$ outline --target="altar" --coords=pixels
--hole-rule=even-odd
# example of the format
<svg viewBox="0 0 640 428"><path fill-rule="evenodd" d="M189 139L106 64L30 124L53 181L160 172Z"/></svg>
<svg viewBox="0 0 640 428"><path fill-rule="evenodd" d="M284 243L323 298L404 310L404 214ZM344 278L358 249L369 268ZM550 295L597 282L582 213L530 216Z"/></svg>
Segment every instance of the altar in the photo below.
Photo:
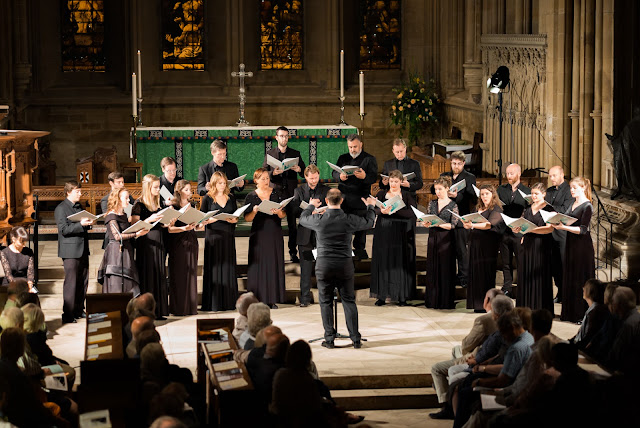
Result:
<svg viewBox="0 0 640 428"><path fill-rule="evenodd" d="M137 162L142 163L142 174L161 174L160 162L166 155L176 159L177 174L189 180L197 180L199 167L211 161L210 143L216 138L226 141L228 160L237 164L240 174L247 174L247 180L252 180L252 173L263 164L265 152L277 143L275 137L277 126L252 126L248 127L138 127L136 132ZM313 164L318 165L321 179L332 179L331 170L326 161L335 163L340 155L348 151L346 137L350 134L358 133L358 128L347 125L286 126L289 130L289 147L299 151L306 165Z"/></svg>

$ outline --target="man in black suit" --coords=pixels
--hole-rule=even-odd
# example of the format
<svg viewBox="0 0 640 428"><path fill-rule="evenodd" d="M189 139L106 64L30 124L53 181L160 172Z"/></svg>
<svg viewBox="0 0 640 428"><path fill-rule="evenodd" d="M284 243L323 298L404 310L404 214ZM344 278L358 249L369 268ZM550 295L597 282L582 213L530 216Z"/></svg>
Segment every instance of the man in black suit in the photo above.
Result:
<svg viewBox="0 0 640 428"><path fill-rule="evenodd" d="M240 176L237 165L234 163L226 160L227 154L227 145L222 141L217 139L212 142L210 147L213 160L199 168L197 191L200 196L204 196L210 189L210 182L211 177L215 172L220 171L224 173L228 180L232 180ZM234 193L236 189L240 192L244 187L245 183L242 179L238 184L230 190Z"/></svg>
<svg viewBox="0 0 640 428"><path fill-rule="evenodd" d="M465 186L461 191L449 192L448 196L457 203L460 216L465 215L476 211L477 196L473 187L476 183L476 179L475 175L465 170L466 155L461 151L456 151L450 154L451 166L451 171L442 173L440 177L445 176L451 177L452 185L465 180ZM456 256L458 268L458 281L462 287L466 287L468 278L468 249L467 247L470 230L464 228L462 222L458 222L454 230L454 237L456 245ZM431 193L436 194L433 184L431 187Z"/></svg>
<svg viewBox="0 0 640 428"><path fill-rule="evenodd" d="M263 167L269 171L270 182L271 187L282 192L284 199L289 198L293 196L298 183L298 175L303 178L304 174L305 164L301 157L300 152L292 148L288 147L289 133L288 129L283 126L279 126L276 131L277 147L266 151ZM287 218L288 232L288 244L289 252L292 262L298 262L296 243L297 239L295 210L292 204L288 204L285 208ZM267 161L267 156L270 156L280 161L290 158L298 158L298 164L286 171L270 166Z"/></svg>
<svg viewBox="0 0 640 428"><path fill-rule="evenodd" d="M326 196L327 210L322 214L313 214L315 206L310 204L302 213L300 219L300 225L316 232L317 247L318 251L315 271L318 284L319 296L323 326L325 331L322 346L333 349L336 332L333 326L333 297L335 288L339 289L349 335L355 348L361 348L361 336L358 330L358 313L355 301L354 280L354 266L352 256L351 244L352 234L357 231L367 230L373 227L375 219L374 198L370 197L361 201L366 207L365 216L347 214L340 208L344 200L341 192L336 189L330 189Z"/></svg>
<svg viewBox="0 0 640 428"><path fill-rule="evenodd" d="M547 190L545 197L545 201L553 207L556 212L561 213L566 213L576 200L571 196L569 183L565 180L562 166L553 166L549 171L549 181L551 185ZM552 255L552 272L555 283L558 289L555 301L560 304L562 297L562 283L564 256L566 240L566 232L554 229L552 233L553 240Z"/></svg>
<svg viewBox="0 0 640 428"><path fill-rule="evenodd" d="M311 301L311 277L313 266L313 258L312 251L316 246L316 237L315 232L300 225L299 224L297 232L297 240L300 262L300 307L306 307L310 305ZM318 166L312 164L306 167L304 174L307 182L294 190L294 199L289 205L293 206L296 217L300 217L302 210L300 206L301 202L305 202L317 208L324 204L329 187L319 183L320 178Z"/></svg>
<svg viewBox="0 0 640 428"><path fill-rule="evenodd" d="M341 205L345 213L363 216L367 213L366 207L362 201L362 198L367 198L371 192L371 185L376 181L378 173L377 161L375 157L363 151L363 143L358 134L352 134L347 137L348 148L349 152L341 155L336 162L337 167L350 166L359 166L360 168L352 175L347 176L336 171L332 171L333 178L339 181L339 190L344 194L344 203ZM363 229L354 233L353 246L355 255L357 259L364 259L368 258L365 248L366 242L366 230Z"/></svg>
<svg viewBox="0 0 640 428"><path fill-rule="evenodd" d="M531 195L531 189L520 182L521 172L521 167L517 164L510 164L506 170L506 177L508 182L498 187L497 192L499 198L503 204L503 214L512 218L520 218L528 204L522 194ZM512 285L513 284L512 261L514 255L516 258L516 267L521 244L522 234L514 234L510 228L505 229L500 246L500 251L502 262L502 268L504 280L502 291L509 297L513 298Z"/></svg>
<svg viewBox="0 0 640 428"><path fill-rule="evenodd" d="M406 142L402 139L394 139L392 146L392 151L394 155L393 159L385 161L382 174L388 177L381 177L379 185L381 189L389 190L389 180L388 176L391 171L398 170L405 174L414 173L414 177L408 180L406 178L401 182L401 187L410 192L417 204L416 191L420 190L423 186L423 182L420 165L418 161L412 159L407 156L407 147Z"/></svg>
<svg viewBox="0 0 640 428"><path fill-rule="evenodd" d="M88 231L94 222L86 218L78 222L71 222L67 217L83 210L79 201L82 195L81 190L77 181L73 180L66 183L64 189L67 198L57 206L54 213L58 231L58 255L63 261L65 276L63 287L63 295L64 301L62 319L62 323L73 323L77 319L87 317L84 313L84 304L88 283L89 252Z"/></svg>
<svg viewBox="0 0 640 428"><path fill-rule="evenodd" d="M160 187L164 186L173 196L175 188L175 184L183 178L178 176L177 175L177 168L175 159L171 157L164 157L161 161L160 165L163 173L160 177Z"/></svg>

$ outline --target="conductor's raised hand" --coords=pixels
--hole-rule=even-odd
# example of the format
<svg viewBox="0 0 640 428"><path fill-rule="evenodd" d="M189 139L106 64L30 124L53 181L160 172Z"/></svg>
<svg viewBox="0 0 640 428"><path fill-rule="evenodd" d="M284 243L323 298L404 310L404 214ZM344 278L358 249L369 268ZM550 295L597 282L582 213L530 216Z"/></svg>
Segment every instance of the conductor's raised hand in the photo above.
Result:
<svg viewBox="0 0 640 428"><path fill-rule="evenodd" d="M81 225L84 226L90 226L95 222L92 219L88 218L82 218L80 222Z"/></svg>
<svg viewBox="0 0 640 428"><path fill-rule="evenodd" d="M309 200L309 204L315 206L317 208L319 208L322 204L323 203L319 200L321 199L313 198Z"/></svg>
<svg viewBox="0 0 640 428"><path fill-rule="evenodd" d="M366 172L361 168L354 172L354 175L359 179L364 179L366 176Z"/></svg>
<svg viewBox="0 0 640 428"><path fill-rule="evenodd" d="M340 173L340 179L341 181L345 181L349 178L348 177L346 174L342 173Z"/></svg>
<svg viewBox="0 0 640 428"><path fill-rule="evenodd" d="M376 201L374 197L370 196L365 199L366 198L361 198L362 201L368 206L370 205L375 206L375 201Z"/></svg>

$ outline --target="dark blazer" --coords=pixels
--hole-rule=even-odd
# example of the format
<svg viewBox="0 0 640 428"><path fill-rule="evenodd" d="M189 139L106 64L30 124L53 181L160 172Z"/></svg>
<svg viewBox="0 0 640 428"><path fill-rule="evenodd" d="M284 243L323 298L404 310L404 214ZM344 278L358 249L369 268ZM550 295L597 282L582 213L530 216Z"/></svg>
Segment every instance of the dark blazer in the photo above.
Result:
<svg viewBox="0 0 640 428"><path fill-rule="evenodd" d="M303 201L308 203L311 197L311 190L308 184L305 183L295 189L294 194L294 198L291 202L296 217L300 217L303 210L300 207L300 202ZM315 245L315 232L298 224L297 243L300 247L305 247L308 249L313 249ZM320 199L324 206L327 193L330 189L326 186L320 183L319 182L314 190L314 198Z"/></svg>
<svg viewBox="0 0 640 428"><path fill-rule="evenodd" d="M58 257L65 259L68 258L80 258L85 255L89 255L88 234L87 230L91 227L83 227L80 222L71 222L66 218L70 215L82 211L80 203L73 204L67 197L56 208L54 214L58 230Z"/></svg>
<svg viewBox="0 0 640 428"><path fill-rule="evenodd" d="M100 213L106 213L108 209L108 199L110 195L110 192L109 194L102 198L100 203L101 211ZM129 202L133 205L135 201L131 194L129 196ZM103 249L106 248L105 246Z"/></svg>
<svg viewBox="0 0 640 428"><path fill-rule="evenodd" d="M465 215L476 211L476 206L478 198L472 186L477 184L475 175L463 169L454 180L452 171L445 172L440 175L441 177L446 176L450 177L452 180L452 185L461 181L464 179L466 185L464 189L458 192L456 198L453 199L456 203L458 207L460 216ZM431 193L435 194L434 185L431 185ZM462 227L462 222L458 222L458 227Z"/></svg>
<svg viewBox="0 0 640 428"><path fill-rule="evenodd" d="M224 173L228 180L232 180L240 176L237 165L233 162L225 161L222 166L217 166L213 160L199 168L197 191L200 196L204 196L207 191L205 186L209 181L211 177L215 172L220 171ZM235 193L236 189L240 191L245 187L243 186L240 188L232 188L231 191Z"/></svg>
<svg viewBox="0 0 640 428"><path fill-rule="evenodd" d="M352 158L350 153L342 154L337 160L336 165L340 167L347 165L355 166L359 166L365 171L366 176L363 180L359 179L353 175L349 176L345 181L340 180L340 173L333 171L332 174L333 178L339 182L339 190L344 194L344 201L342 207L347 211L355 209L365 210L365 206L361 199L366 198L371 194L371 185L377 180L378 172L377 159L363 150L356 158Z"/></svg>
<svg viewBox="0 0 640 428"><path fill-rule="evenodd" d="M556 212L565 214L575 201L575 200L570 193L570 187L568 181L564 181L560 186L552 186L548 188L545 197L545 201L551 205Z"/></svg>
<svg viewBox="0 0 640 428"><path fill-rule="evenodd" d="M528 205L528 203L518 190L522 191L526 195L531 194L531 189L520 182L517 187L516 191L512 193L512 186L508 183L498 186L497 191L498 196L504 205L503 206L503 211L505 215L514 218L520 218L525 209ZM511 231L511 229L507 227L507 232Z"/></svg>
<svg viewBox="0 0 640 428"><path fill-rule="evenodd" d="M175 188L175 184L179 181L183 178L176 175L176 177L173 182L174 183L170 183L167 179L163 173L159 178L160 178L160 184L161 188L162 186L166 187L169 192L170 192L173 196Z"/></svg>
<svg viewBox="0 0 640 428"><path fill-rule="evenodd" d="M402 190L408 190L415 199L416 191L420 190L423 186L423 179L419 162L408 157L401 161L399 161L395 158L385 161L382 174L387 175L394 170L399 170L404 174L413 172L416 177L408 181L410 185L408 189L403 187ZM381 176L379 184L380 189L389 190L389 185L383 185Z"/></svg>
<svg viewBox="0 0 640 428"><path fill-rule="evenodd" d="M271 187L281 191L286 198L293 196L294 190L298 185L298 174L302 179L304 176L305 164L301 157L300 152L289 147L288 146L283 154L277 147L271 149L266 152L263 167L269 171L269 175L271 182ZM298 173L292 170L285 171L284 173L277 175L273 175L273 168L267 164L267 154L277 159L282 160L289 158L299 158L298 165L301 171Z"/></svg>

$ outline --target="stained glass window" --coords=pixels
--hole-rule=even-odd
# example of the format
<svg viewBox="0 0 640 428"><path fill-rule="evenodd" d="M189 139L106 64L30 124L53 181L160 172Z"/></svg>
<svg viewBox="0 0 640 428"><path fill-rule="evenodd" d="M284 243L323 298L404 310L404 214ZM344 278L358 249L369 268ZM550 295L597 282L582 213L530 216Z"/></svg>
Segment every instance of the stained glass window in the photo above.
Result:
<svg viewBox="0 0 640 428"><path fill-rule="evenodd" d="M303 9L301 0L260 0L260 38L261 70L289 69L301 70L303 66Z"/></svg>
<svg viewBox="0 0 640 428"><path fill-rule="evenodd" d="M100 0L96 1L63 1L61 3L61 14L62 66L64 72L83 71L104 72L106 68L106 61L104 53L104 2Z"/></svg>
<svg viewBox="0 0 640 428"><path fill-rule="evenodd" d="M401 67L401 0L360 0L360 70L398 69Z"/></svg>
<svg viewBox="0 0 640 428"><path fill-rule="evenodd" d="M205 67L204 62L204 6L205 0L188 0L184 1L172 0L162 0L162 5L163 59L162 64L163 70L198 70L203 71Z"/></svg>

